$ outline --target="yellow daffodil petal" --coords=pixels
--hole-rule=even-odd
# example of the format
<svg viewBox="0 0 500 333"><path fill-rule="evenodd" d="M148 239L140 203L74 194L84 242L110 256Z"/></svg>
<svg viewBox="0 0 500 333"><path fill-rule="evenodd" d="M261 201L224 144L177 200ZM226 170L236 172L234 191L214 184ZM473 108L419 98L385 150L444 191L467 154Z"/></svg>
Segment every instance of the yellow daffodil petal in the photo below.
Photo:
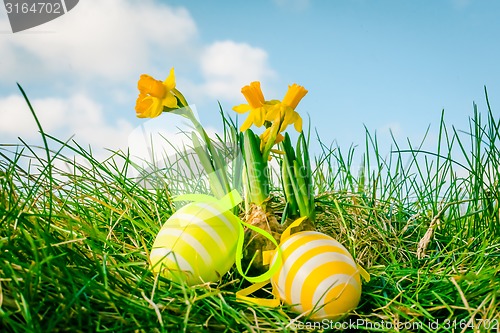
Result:
<svg viewBox="0 0 500 333"><path fill-rule="evenodd" d="M236 112L241 114L244 113L248 112L250 110L250 106L247 104L241 104L237 106L232 107L234 108L232 109Z"/></svg>
<svg viewBox="0 0 500 333"><path fill-rule="evenodd" d="M178 106L177 99L172 93L168 93L162 100L162 106L165 106L169 108L177 108Z"/></svg>
<svg viewBox="0 0 500 333"><path fill-rule="evenodd" d="M172 109L187 106L188 104L181 92L176 89L175 74L174 67L170 71L169 76L163 81L157 80L151 76L143 73L139 78L137 86L140 93L136 103L136 115L140 118L153 118L159 116L163 111L165 107Z"/></svg>
<svg viewBox="0 0 500 333"><path fill-rule="evenodd" d="M165 81L164 80L163 84L168 91L169 91L173 90L176 86L174 69L173 67L170 71L169 75Z"/></svg>
<svg viewBox="0 0 500 333"><path fill-rule="evenodd" d="M149 118L154 118L159 116L163 111L163 106L160 99L155 98L153 97L149 97L152 98L153 102L150 108L149 113Z"/></svg>
<svg viewBox="0 0 500 333"><path fill-rule="evenodd" d="M294 84L288 87L288 90L282 102L284 104L292 108L293 109L295 109L301 100L307 93L308 91L302 86L298 85L294 83Z"/></svg>
<svg viewBox="0 0 500 333"><path fill-rule="evenodd" d="M153 102L149 99L145 100L147 96L146 94L140 93L137 99L135 108L136 112L136 116L140 118L145 118L147 117L147 113L152 103Z"/></svg>
<svg viewBox="0 0 500 333"><path fill-rule="evenodd" d="M258 127L262 127L266 119L266 115L267 109L266 102L260 86L260 82L255 81L247 85L242 88L241 91L245 98L248 104L243 104L233 107L234 111L241 114L251 111L241 127L241 131L244 131L249 128L254 124Z"/></svg>
<svg viewBox="0 0 500 333"><path fill-rule="evenodd" d="M288 125L293 124L294 124L295 129L299 132L303 131L302 130L302 119L299 114L295 111L291 111L291 118L290 116Z"/></svg>
<svg viewBox="0 0 500 333"><path fill-rule="evenodd" d="M253 109L261 107L264 103L265 102L263 94L260 87L260 82L256 81L254 82L253 82L249 85L243 87L241 91L251 108Z"/></svg>
<svg viewBox="0 0 500 333"><path fill-rule="evenodd" d="M265 109L262 107L261 107L251 111L251 112L253 115L253 122L255 125L255 126L259 127L263 126L265 119Z"/></svg>
<svg viewBox="0 0 500 333"><path fill-rule="evenodd" d="M276 144L281 142L284 141L285 137L282 134L278 133L278 134L275 141Z"/></svg>
<svg viewBox="0 0 500 333"><path fill-rule="evenodd" d="M144 97L140 95L137 101L136 106L136 113L137 117L142 118L152 118L156 117L160 115L163 109L160 99L150 96L146 96Z"/></svg>
<svg viewBox="0 0 500 333"><path fill-rule="evenodd" d="M281 115L281 105L279 104L272 104L274 105L269 105L269 106L265 115L265 120L268 121L272 122L276 121L280 121Z"/></svg>
<svg viewBox="0 0 500 333"><path fill-rule="evenodd" d="M294 110L289 107L284 106L286 107L282 108L284 109L283 116L284 114L281 125L280 132L284 131L288 125L292 124L296 118L296 114L297 114Z"/></svg>
<svg viewBox="0 0 500 333"><path fill-rule="evenodd" d="M261 86L259 81L255 81L250 83L250 87L252 88L255 95L259 101L263 104L265 103L265 99L261 89Z"/></svg>
<svg viewBox="0 0 500 333"><path fill-rule="evenodd" d="M138 82L138 88L141 93L147 94L160 99L165 97L167 91L165 87L161 81L157 80L150 76L145 74L142 74Z"/></svg>
<svg viewBox="0 0 500 333"><path fill-rule="evenodd" d="M268 127L260 136L260 148L261 152L263 151L269 138L271 130L271 127Z"/></svg>
<svg viewBox="0 0 500 333"><path fill-rule="evenodd" d="M262 136L260 136L263 141L267 141L268 138L271 130L270 126L269 128L265 128L267 129L260 135Z"/></svg>
<svg viewBox="0 0 500 333"><path fill-rule="evenodd" d="M260 150L263 151L269 139L270 139L271 133L273 129L272 127L268 127L260 136L261 140L260 145ZM284 140L284 136L282 134L278 133L277 134L275 138L274 144L277 144L283 141Z"/></svg>
<svg viewBox="0 0 500 333"><path fill-rule="evenodd" d="M294 127L296 131L300 133L301 131L302 133L302 128L303 122L302 117L301 119L300 114L297 119L294 123Z"/></svg>
<svg viewBox="0 0 500 333"><path fill-rule="evenodd" d="M248 129L252 126L253 120L251 116L249 115L242 125L241 124L240 131L242 132L246 131Z"/></svg>

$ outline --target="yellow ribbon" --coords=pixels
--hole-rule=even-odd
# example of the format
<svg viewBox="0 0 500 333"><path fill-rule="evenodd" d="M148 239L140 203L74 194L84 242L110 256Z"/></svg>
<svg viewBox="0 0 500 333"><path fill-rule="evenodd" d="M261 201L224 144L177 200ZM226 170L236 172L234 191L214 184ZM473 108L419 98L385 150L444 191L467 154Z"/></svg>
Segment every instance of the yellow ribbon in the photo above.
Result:
<svg viewBox="0 0 500 333"><path fill-rule="evenodd" d="M244 301L253 304L270 307L277 307L282 303L277 290L273 285L272 291L273 299L258 298L247 296L266 286L270 281L270 279L282 265L281 250L277 244L277 249L263 252L263 265L269 265L277 250L278 256L270 270L262 275L269 275L268 281L263 281L252 285L237 292L236 297L238 301ZM282 234L279 242L282 243L290 236L292 228L299 226L308 217L301 217L293 222L290 226L288 226ZM279 266L275 265L279 262ZM251 282L251 280L247 279Z"/></svg>
<svg viewBox="0 0 500 333"><path fill-rule="evenodd" d="M275 294L276 291L274 287L272 288L273 294L273 298L271 299L259 298L247 296L264 287L270 283L270 280L269 280L258 283L252 284L252 285L237 292L236 293L236 297L237 301L243 301L251 304L255 304L268 307L277 307L281 304L281 300L277 294Z"/></svg>

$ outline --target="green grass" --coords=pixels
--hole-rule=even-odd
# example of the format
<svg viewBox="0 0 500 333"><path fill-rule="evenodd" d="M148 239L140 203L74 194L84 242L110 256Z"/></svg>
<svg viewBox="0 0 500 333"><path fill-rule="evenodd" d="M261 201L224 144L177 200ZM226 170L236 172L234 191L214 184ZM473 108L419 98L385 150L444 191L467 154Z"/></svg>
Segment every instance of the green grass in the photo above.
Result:
<svg viewBox="0 0 500 333"><path fill-rule="evenodd" d="M334 326L304 321L286 308L270 309L236 302L235 292L247 285L233 269L218 284L185 287L155 276L148 270L148 254L157 232L175 209L171 201L171 193L178 191L178 183L189 178L174 168L166 168L154 190L146 190L128 176L133 165L125 152L115 152L106 162L96 160L90 151L73 142L63 142L44 133L45 147L0 144L0 324L2 332L209 332L290 332L312 329L349 328L348 323L363 323L350 331L471 331L486 332L499 330L500 266L500 123L488 104L488 109L480 113L475 106L469 128L462 131L447 126L443 115L439 121L439 134L435 150L422 151L425 139L418 144L393 142L393 151L385 156L379 149L377 138L367 130L365 148L360 150L327 145L320 140L321 152L315 159L316 210L318 229L339 239L371 274L371 281L364 284L361 304L348 318ZM223 142L234 137L234 124L226 118ZM207 184L194 179L185 188L207 191ZM278 209L284 206L280 192L272 191L277 194L273 201ZM78 155L78 162L68 156Z"/></svg>

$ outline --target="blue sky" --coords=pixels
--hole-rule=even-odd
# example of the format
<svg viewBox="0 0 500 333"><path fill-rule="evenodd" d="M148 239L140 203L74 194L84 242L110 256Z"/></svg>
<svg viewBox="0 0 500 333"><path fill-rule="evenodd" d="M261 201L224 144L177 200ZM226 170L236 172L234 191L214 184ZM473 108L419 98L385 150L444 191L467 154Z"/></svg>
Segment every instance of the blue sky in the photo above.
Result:
<svg viewBox="0 0 500 333"><path fill-rule="evenodd" d="M325 143L336 141L346 150L352 143L362 145L364 141L364 126L377 134L389 151L391 129L401 144L408 138L417 142L431 124L430 147L435 136L441 111L445 108L447 124L466 129L474 100L485 111L483 86L487 86L494 111L500 100L500 20L500 2L459 0L426 1L390 0L385 1L363 0L344 1L336 0L180 1L82 0L74 9L60 18L22 33L11 34L5 10L0 7L0 143L16 142L19 135L29 142L38 142L36 129L15 85L21 83L32 100L47 131L65 140L74 134L77 141L95 147L126 148L129 134L144 121L135 118L136 81L142 72L164 79L172 66L176 68L178 87L198 109L202 123L216 131L220 126L217 101L229 112L232 106L244 101L239 92L242 85L254 80L261 80L266 99L282 99L288 84L296 82L310 90L297 109L305 118L309 117Z"/></svg>

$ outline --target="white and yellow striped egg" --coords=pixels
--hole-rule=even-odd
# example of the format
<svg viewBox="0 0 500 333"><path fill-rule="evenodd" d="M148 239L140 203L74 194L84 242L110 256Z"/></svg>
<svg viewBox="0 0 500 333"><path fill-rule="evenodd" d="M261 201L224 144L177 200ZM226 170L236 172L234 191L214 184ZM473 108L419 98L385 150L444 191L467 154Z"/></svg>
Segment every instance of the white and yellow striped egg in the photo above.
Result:
<svg viewBox="0 0 500 333"><path fill-rule="evenodd" d="M222 211L216 204L195 202L188 204L177 211L164 223L155 240L150 256L151 265L153 273L160 273L165 277L177 282L184 281L190 285L208 282L215 282L232 267L235 261L235 254L238 237L238 230L239 224L237 218L229 211Z"/></svg>
<svg viewBox="0 0 500 333"><path fill-rule="evenodd" d="M358 305L361 294L361 286L360 273L356 264L346 248L333 238L320 232L310 231L304 231L293 234L284 240L280 247L282 251L282 265L278 272L271 279L273 286L285 304L290 305L294 312L307 314L311 320L339 320ZM277 259L275 253L273 262Z"/></svg>

